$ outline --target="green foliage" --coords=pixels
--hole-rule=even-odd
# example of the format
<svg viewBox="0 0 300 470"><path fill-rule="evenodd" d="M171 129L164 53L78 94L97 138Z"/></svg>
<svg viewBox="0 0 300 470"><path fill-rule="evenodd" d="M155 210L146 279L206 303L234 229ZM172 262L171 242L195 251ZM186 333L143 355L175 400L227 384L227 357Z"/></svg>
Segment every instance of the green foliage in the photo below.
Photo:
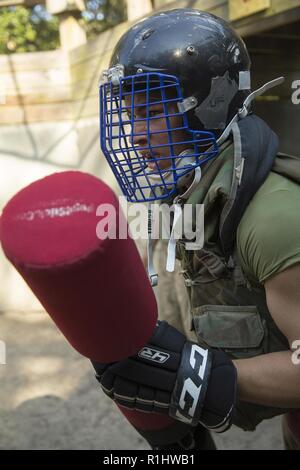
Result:
<svg viewBox="0 0 300 470"><path fill-rule="evenodd" d="M0 54L7 54L15 52L29 52L51 50L59 47L59 19L47 13L44 7L39 4L32 8L26 8L22 6L8 7L4 7L0 8ZM105 30L121 22L126 20L126 0L88 0L86 3L87 9L82 14L82 21L87 32L89 38L93 37Z"/></svg>
<svg viewBox="0 0 300 470"><path fill-rule="evenodd" d="M87 34L91 38L96 36L103 31L116 25L126 20L127 16L126 1L124 0L88 0L86 3L87 10L83 13L83 19Z"/></svg>
<svg viewBox="0 0 300 470"><path fill-rule="evenodd" d="M49 50L59 47L59 26L58 19L49 15L42 7L38 5L32 9L26 8L21 6L2 8L0 10L0 54L16 52L29 52Z"/></svg>

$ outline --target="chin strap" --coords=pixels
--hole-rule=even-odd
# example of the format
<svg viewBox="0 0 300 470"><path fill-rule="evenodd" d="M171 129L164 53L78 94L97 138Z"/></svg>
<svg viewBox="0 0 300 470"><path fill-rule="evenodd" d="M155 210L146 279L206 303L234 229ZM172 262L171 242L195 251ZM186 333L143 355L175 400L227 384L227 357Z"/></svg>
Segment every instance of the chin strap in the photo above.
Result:
<svg viewBox="0 0 300 470"><path fill-rule="evenodd" d="M187 199L201 180L201 168L198 167L193 170L194 177L192 182L184 193L177 196L174 200L172 207L174 210L174 217L169 242L168 241L166 270L169 272L173 272L175 267L176 251L176 240L177 242L176 231L178 222L182 217L182 210L181 205L182 201ZM153 219L152 204L148 203L148 229L147 252L147 269L150 282L153 288L158 285L158 275L154 267L153 258L154 239L152 237Z"/></svg>
<svg viewBox="0 0 300 470"><path fill-rule="evenodd" d="M182 194L177 196L174 200L173 204L174 212L174 216L170 238L168 244L167 258L166 269L169 272L173 272L175 268L176 252L176 248L177 236L176 238L177 230L177 225L179 220L182 226L182 209L181 204L183 200L186 200L195 189L201 179L201 168L200 166L194 169L194 178L191 184L186 191Z"/></svg>
<svg viewBox="0 0 300 470"><path fill-rule="evenodd" d="M242 107L238 111L224 130L220 137L218 138L217 143L219 145L223 143L229 136L232 130L233 125L239 120L247 116L249 112L250 106L252 102L256 97L260 96L270 89L283 83L285 79L284 77L279 77L273 80L266 83L258 89L249 94L245 100Z"/></svg>

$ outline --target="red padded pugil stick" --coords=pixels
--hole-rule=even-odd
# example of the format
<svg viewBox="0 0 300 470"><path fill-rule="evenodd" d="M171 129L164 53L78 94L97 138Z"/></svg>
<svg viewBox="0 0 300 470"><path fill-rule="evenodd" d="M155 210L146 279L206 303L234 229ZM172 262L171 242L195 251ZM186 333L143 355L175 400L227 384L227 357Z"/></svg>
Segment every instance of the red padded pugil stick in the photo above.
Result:
<svg viewBox="0 0 300 470"><path fill-rule="evenodd" d="M131 238L121 239L98 239L95 229L101 218L96 215L97 207L102 204L108 204L115 209L115 226L113 231L118 234L119 222L119 207L118 200L110 188L96 177L77 171L68 171L54 174L35 182L17 193L8 203L4 209L0 220L0 235L3 249L6 255L24 279L68 341L79 353L94 361L105 363L116 361L134 354L145 345L154 330L157 318L157 304L145 270L134 242ZM161 415L124 410L124 413L131 423L142 429L160 429L174 422L171 418Z"/></svg>

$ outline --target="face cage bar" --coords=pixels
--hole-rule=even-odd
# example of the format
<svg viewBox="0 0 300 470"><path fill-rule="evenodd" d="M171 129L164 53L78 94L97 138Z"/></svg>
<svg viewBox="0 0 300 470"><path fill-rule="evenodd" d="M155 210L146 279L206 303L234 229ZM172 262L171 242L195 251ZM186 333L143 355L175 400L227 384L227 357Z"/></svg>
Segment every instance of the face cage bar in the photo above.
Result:
<svg viewBox="0 0 300 470"><path fill-rule="evenodd" d="M178 179L217 155L218 147L214 133L207 131L194 131L189 129L187 115L178 111L177 104L183 100L181 88L178 79L174 76L156 73L145 73L122 78L118 87L109 82L100 86L100 142L101 148L124 194L129 202L142 202L166 199L176 193L176 187ZM157 119L164 120L164 128L160 130L149 129ZM160 106L164 112L151 117L153 107ZM146 141L147 145L139 146L134 143L136 137ZM178 158L177 146L185 146L186 151ZM184 140L176 140L179 132L187 134ZM170 122L179 119L181 124L172 127ZM171 164L165 169L160 168L165 160ZM146 100L136 103L136 96L143 96ZM137 126L143 127L145 132L134 132ZM165 140L162 144L159 138L165 134ZM175 104L171 113L168 108ZM147 158L139 152L147 153ZM125 99L129 105L123 103ZM152 163L151 168L147 165Z"/></svg>

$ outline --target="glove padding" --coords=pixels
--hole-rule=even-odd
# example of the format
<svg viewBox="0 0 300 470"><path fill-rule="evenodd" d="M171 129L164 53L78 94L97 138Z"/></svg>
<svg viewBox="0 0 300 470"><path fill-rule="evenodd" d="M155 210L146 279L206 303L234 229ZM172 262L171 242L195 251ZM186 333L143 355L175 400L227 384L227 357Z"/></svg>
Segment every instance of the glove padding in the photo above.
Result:
<svg viewBox="0 0 300 470"><path fill-rule="evenodd" d="M158 323L150 340L136 355L124 360L111 364L101 364L92 362L97 374L96 376L105 394L122 406L145 412L154 412L167 414L176 419L196 427L199 422L207 428L221 433L230 427L236 396L236 370L232 362L223 352L210 349L205 349L187 340L184 335L164 321Z"/></svg>

